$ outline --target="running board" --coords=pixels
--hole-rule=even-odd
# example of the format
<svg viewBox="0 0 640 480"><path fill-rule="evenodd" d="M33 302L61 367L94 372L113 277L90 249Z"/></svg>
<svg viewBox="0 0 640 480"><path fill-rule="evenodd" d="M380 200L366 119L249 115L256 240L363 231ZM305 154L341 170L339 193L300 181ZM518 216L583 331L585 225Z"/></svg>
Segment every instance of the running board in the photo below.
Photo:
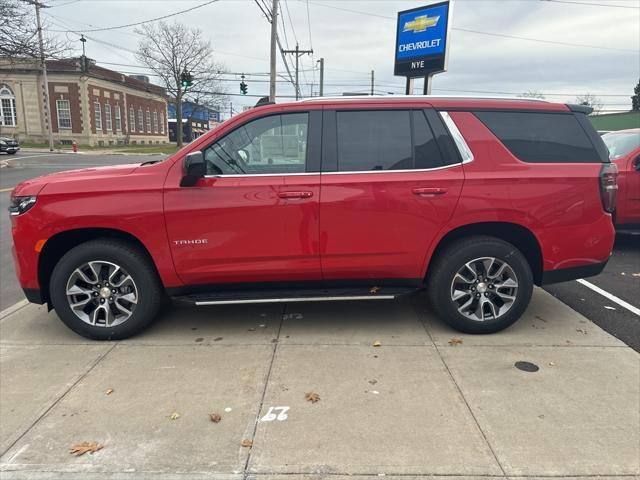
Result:
<svg viewBox="0 0 640 480"><path fill-rule="evenodd" d="M220 291L172 297L175 301L186 302L199 306L216 305L251 304L297 302L351 301L372 300L389 300L418 291L419 289L411 287L404 288L400 287L374 287L372 288L349 288L294 290L278 290L237 291Z"/></svg>

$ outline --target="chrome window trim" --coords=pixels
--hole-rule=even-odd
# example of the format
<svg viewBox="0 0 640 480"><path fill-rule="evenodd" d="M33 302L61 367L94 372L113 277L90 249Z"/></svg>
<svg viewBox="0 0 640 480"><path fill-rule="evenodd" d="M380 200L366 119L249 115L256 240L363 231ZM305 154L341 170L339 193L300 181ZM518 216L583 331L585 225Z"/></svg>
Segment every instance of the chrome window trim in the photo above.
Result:
<svg viewBox="0 0 640 480"><path fill-rule="evenodd" d="M301 176L316 175L320 175L320 172L300 172L298 173L278 173L256 174L231 174L209 175L205 175L204 178L233 178L256 177L262 177L285 176Z"/></svg>
<svg viewBox="0 0 640 480"><path fill-rule="evenodd" d="M408 169L386 170L374 170L352 171L313 172L291 173L249 174L233 174L211 175L205 175L205 178L232 178L255 177L291 176L331 175L356 174L371 174L394 173L405 173L426 172L453 168L468 163L473 160L473 159L462 162L443 166L424 169Z"/></svg>
<svg viewBox="0 0 640 480"><path fill-rule="evenodd" d="M440 111L439 113L449 131L454 142L461 156L463 164L471 162L474 160L474 155L467 143L448 111Z"/></svg>
<svg viewBox="0 0 640 480"><path fill-rule="evenodd" d="M395 299L396 295L372 295L368 296L348 296L308 297L269 298L261 299L226 300L202 301L196 301L195 306L212 305L246 304L274 303L295 302L309 302L332 301L344 301L367 300L386 300Z"/></svg>

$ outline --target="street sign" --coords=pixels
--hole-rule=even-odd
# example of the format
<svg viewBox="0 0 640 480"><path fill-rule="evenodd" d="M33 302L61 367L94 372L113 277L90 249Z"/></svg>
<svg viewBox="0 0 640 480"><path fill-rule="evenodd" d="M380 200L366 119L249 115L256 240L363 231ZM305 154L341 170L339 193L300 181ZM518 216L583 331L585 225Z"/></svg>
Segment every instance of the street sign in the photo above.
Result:
<svg viewBox="0 0 640 480"><path fill-rule="evenodd" d="M427 77L437 72L445 71L447 66L447 59L448 35L450 20L450 2L448 1L398 12L396 43L395 48L395 60L394 75L403 76L410 78L419 77Z"/></svg>

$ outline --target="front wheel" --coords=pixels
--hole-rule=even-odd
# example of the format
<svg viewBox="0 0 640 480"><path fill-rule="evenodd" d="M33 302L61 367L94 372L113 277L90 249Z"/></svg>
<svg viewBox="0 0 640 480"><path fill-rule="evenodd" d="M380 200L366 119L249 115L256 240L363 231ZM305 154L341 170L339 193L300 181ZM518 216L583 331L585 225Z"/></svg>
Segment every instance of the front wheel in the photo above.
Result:
<svg viewBox="0 0 640 480"><path fill-rule="evenodd" d="M492 333L505 329L519 319L529 304L533 288L533 278L529 264L523 254L512 244L493 237L482 237L478 236L456 241L444 250L429 273L428 284L428 293L430 301L438 316L447 323L458 330L467 333Z"/></svg>
<svg viewBox="0 0 640 480"><path fill-rule="evenodd" d="M62 257L53 270L50 281L50 297L57 314L66 325L75 332L87 338L99 340L117 340L132 336L144 329L155 317L162 299L162 288L154 268L147 256L137 248L122 241L105 239L87 242L73 248Z"/></svg>

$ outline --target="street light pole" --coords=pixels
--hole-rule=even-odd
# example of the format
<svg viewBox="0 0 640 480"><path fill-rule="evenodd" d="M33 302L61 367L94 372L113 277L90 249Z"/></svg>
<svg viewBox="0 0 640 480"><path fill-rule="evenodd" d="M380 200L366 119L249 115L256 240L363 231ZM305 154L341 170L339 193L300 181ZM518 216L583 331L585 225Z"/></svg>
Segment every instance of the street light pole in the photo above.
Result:
<svg viewBox="0 0 640 480"><path fill-rule="evenodd" d="M48 132L49 151L54 151L53 144L52 119L50 109L50 103L48 83L47 72L44 48L40 14L40 8L46 8L45 5L36 0L33 0L28 3L32 3L35 6L36 14L38 37L40 53L41 68L44 82L44 93L45 105L44 109L47 120Z"/></svg>
<svg viewBox="0 0 640 480"><path fill-rule="evenodd" d="M271 25L270 55L270 82L269 99L271 102L275 102L276 92L276 55L277 33L277 22L278 0L272 0Z"/></svg>

